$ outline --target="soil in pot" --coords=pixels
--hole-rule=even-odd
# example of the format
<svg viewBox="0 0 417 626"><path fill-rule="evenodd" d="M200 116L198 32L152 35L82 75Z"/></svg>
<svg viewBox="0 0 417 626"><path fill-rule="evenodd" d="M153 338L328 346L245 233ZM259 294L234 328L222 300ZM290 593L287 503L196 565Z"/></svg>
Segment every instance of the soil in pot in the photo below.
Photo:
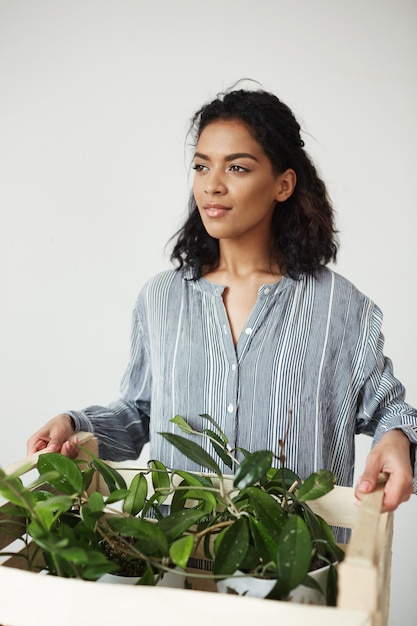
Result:
<svg viewBox="0 0 417 626"><path fill-rule="evenodd" d="M126 556L123 552L124 542L121 540L119 545L117 540L113 540L112 545L106 542L103 543L102 548L105 555L119 566L119 570L115 573L106 573L99 578L97 582L102 582L116 584L125 584L136 585L144 573L147 565L141 560ZM156 584L161 587L184 588L185 584L185 574L175 573L175 571L182 572L178 568L174 568L169 572L165 572L162 578L159 579ZM134 539L130 537L125 537L124 541L134 544ZM159 578L159 573L155 570L155 579Z"/></svg>

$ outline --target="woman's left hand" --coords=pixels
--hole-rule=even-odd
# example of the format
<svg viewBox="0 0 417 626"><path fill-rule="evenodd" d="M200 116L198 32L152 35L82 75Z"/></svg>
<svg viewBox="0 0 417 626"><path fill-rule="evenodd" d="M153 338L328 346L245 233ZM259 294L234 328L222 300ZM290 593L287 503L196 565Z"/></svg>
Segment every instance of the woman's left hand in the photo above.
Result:
<svg viewBox="0 0 417 626"><path fill-rule="evenodd" d="M413 477L410 459L410 441L401 430L396 429L387 432L373 448L368 455L364 472L358 481L355 491L355 495L360 501L364 494L374 491L378 478L378 474L382 472L386 474L388 478L384 490L383 511L393 511L403 502L407 501L413 492Z"/></svg>

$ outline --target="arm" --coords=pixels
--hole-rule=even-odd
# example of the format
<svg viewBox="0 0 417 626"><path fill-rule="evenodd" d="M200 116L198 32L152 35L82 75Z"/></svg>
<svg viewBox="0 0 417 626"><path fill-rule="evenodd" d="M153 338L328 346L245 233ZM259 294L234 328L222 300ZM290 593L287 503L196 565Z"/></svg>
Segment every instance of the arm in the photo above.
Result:
<svg viewBox="0 0 417 626"><path fill-rule="evenodd" d="M375 307L368 339L368 347L364 373L364 383L361 390L358 411L358 422L357 431L375 436L373 447L367 458L365 469L356 486L356 496L360 500L363 494L373 490L376 486L378 474L382 471L388 475L383 504L385 510L393 510L402 502L407 501L413 491L413 472L415 443L417 445L417 411L405 402L405 390L393 373L391 361L383 355L384 339L380 329L382 318L381 312ZM414 470L414 489L417 489L417 466Z"/></svg>
<svg viewBox="0 0 417 626"><path fill-rule="evenodd" d="M100 458L115 461L119 461L137 458L143 446L149 439L149 411L144 410L144 402L132 403L123 398L110 404L106 407L98 406L91 406L81 411L68 411L75 424L75 431L85 430L94 433L98 439Z"/></svg>

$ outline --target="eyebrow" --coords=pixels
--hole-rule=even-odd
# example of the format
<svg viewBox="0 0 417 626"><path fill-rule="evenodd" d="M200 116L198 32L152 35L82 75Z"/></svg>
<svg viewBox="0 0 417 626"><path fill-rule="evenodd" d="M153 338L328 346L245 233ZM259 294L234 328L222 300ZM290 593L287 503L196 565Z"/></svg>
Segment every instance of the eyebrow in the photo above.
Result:
<svg viewBox="0 0 417 626"><path fill-rule="evenodd" d="M258 162L258 159L253 155L249 153L241 152L237 153L233 153L225 157L225 160L229 162L237 159L244 158L248 158ZM209 156L199 152L195 152L194 157L196 157L209 161L211 160Z"/></svg>

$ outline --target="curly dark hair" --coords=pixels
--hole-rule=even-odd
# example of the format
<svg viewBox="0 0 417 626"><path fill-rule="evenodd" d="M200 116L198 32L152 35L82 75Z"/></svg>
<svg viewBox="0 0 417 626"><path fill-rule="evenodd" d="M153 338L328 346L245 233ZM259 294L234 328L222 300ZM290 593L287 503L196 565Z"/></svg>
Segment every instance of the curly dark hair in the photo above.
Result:
<svg viewBox="0 0 417 626"><path fill-rule="evenodd" d="M262 90L234 90L219 96L196 112L192 120L190 131L195 146L205 126L217 120L238 120L246 125L254 138L262 147L271 162L274 172L278 174L291 167L296 173L297 181L293 194L284 202L277 203L272 222L274 238L272 256L279 264L282 271L297 279L302 273L313 274L321 267L336 258L338 245L334 223L334 212L328 197L326 188L304 148L304 142L300 136L300 126L289 107L272 94ZM193 194L191 194L189 205L189 215L184 225L174 236L176 240L170 259L181 267L189 267L195 280L205 271L215 269L219 263L219 241L208 234L203 225Z"/></svg>

